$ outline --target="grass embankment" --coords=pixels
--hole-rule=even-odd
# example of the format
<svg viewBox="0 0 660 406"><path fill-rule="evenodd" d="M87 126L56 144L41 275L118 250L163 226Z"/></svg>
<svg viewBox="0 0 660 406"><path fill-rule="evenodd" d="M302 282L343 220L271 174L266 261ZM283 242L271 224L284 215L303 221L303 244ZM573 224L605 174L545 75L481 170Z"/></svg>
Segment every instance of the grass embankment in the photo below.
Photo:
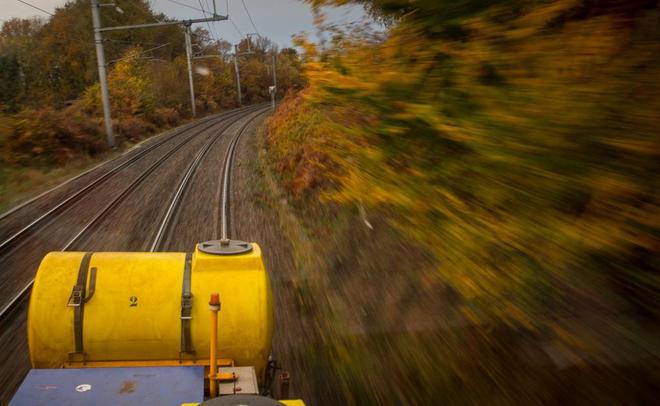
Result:
<svg viewBox="0 0 660 406"><path fill-rule="evenodd" d="M106 159L110 158L111 154L104 154L93 157L88 157L77 159L72 163L56 169L50 170L46 170L34 168L25 168L5 167L0 169L0 214L23 202L83 172L94 165L101 162Z"/></svg>

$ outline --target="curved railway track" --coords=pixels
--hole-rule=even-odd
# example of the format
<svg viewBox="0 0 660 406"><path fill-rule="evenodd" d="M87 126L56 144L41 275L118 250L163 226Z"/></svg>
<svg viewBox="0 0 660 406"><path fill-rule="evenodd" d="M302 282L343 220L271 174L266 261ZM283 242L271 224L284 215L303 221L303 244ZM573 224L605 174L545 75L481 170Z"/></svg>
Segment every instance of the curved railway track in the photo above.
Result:
<svg viewBox="0 0 660 406"><path fill-rule="evenodd" d="M110 159L100 163L67 180L1 213L0 214L0 221L8 217L26 209L48 196L89 175L109 164L126 156L138 149L134 147L127 151L121 156ZM144 141L137 145L148 148L157 147L165 143L184 132L200 126L212 120L217 120L241 111L246 111L254 108L256 106L248 106L237 109L216 114L176 128L167 131L150 139ZM150 151L143 150L140 150L136 153L141 156Z"/></svg>
<svg viewBox="0 0 660 406"><path fill-rule="evenodd" d="M229 204L231 168L233 162L235 149L238 142L246 127L248 126L249 122L244 125L236 136L232 140L227 150L224 161L224 166L222 183L221 202L220 206L221 210L221 232L220 239L229 239L229 222L230 218L229 213Z"/></svg>
<svg viewBox="0 0 660 406"><path fill-rule="evenodd" d="M86 225L72 238L60 250L68 250L85 234L109 212L124 198L141 183L159 166L180 149L197 136L207 129L227 120L228 124L221 129L220 133L226 128L242 117L243 113L254 111L253 107L210 118L192 125L171 134L163 139L153 143L129 158L115 166L105 173L65 198L55 206L1 243L0 250L3 256L8 254L7 248L18 248L25 239L39 231L40 226L47 225L61 214L76 201L128 167L146 157L149 153L166 144L175 138L187 132L193 131L178 142L132 182L117 196L107 205ZM0 320L4 319L6 314L10 313L13 307L22 303L24 297L29 292L34 279L30 279L28 283L19 290L0 310ZM229 121L238 116L237 120Z"/></svg>
<svg viewBox="0 0 660 406"><path fill-rule="evenodd" d="M199 130L189 135L153 163L103 208L61 248L61 252L69 250L85 235L90 233L99 222L143 182L162 164L203 130ZM225 130L243 118L246 110L243 110L223 119L236 119L225 123L203 146L189 166L176 191L169 207L156 235L151 251L155 251L161 242L163 234L172 218L173 209L177 206L185 189L201 160L208 152L213 144L223 135ZM91 187L106 179L109 174L114 174L124 167L140 158L157 146L163 145L159 143L143 153L117 166L65 200L30 224L32 227L50 215L56 214L58 209L75 199L83 191L87 192ZM5 316L12 312L13 308L23 303L34 282L33 277L0 311L0 325ZM241 128L238 135L233 139L231 146L235 145L235 141L251 121L247 121ZM247 109L247 114L257 111L266 109L259 107ZM217 120L208 120L213 122L203 129L207 129L217 124ZM17 238L16 234L2 244L8 244ZM231 159L231 155L228 150L227 159ZM24 231L20 236L24 235L28 231ZM163 142L169 141L174 135ZM223 219L225 213L223 205ZM1 250L5 245L0 245ZM233 154L233 147L230 152Z"/></svg>
<svg viewBox="0 0 660 406"><path fill-rule="evenodd" d="M150 248L150 253L161 250L168 240L167 238L173 223L176 211L180 208L185 192L189 187L194 175L198 169L202 161L219 139L222 134L218 134L205 144L188 167L186 173L179 184L177 190L170 203L167 211L161 222ZM219 205L221 214L220 222L224 231L221 238L229 238L225 228L229 221L228 201L227 197L229 193L229 179L231 176L231 164L233 160L235 145L251 123L267 110L263 110L256 113L240 127L235 135L230 142L225 155L221 182L222 188L222 203ZM209 237L218 238L217 234Z"/></svg>
<svg viewBox="0 0 660 406"><path fill-rule="evenodd" d="M52 219L58 214L62 212L78 199L84 196L126 168L137 162L147 155L185 132L201 127L193 134L196 135L225 119L234 117L246 111L252 111L256 107L250 107L215 116L192 124L176 131L138 151L126 160L118 164L65 198L47 211L0 242L0 253L6 254L7 249L17 244L30 233L38 230L38 226ZM109 163L105 162L49 190L13 209L0 215L0 220L24 208L60 188L80 178ZM186 142L193 137L186 138Z"/></svg>

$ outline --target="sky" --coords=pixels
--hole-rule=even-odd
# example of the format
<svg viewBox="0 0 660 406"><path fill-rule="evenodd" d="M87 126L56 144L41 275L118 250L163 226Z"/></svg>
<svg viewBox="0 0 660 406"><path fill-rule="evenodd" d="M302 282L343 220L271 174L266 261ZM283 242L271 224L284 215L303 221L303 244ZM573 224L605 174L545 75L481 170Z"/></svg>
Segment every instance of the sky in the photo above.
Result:
<svg viewBox="0 0 660 406"><path fill-rule="evenodd" d="M291 46L291 36L300 32L315 33L311 7L299 0L245 0L245 4L260 35L268 37L282 47ZM225 14L229 4L229 16L236 26L229 21L216 22L211 24L213 38L223 38L235 44L240 39L239 30L244 36L255 31L241 0L216 0L218 14ZM209 10L212 5L213 0L149 0L156 11L178 19L198 18L202 17L202 12L189 7L200 9L200 2L205 10ZM0 0L0 22L15 17L23 18L37 16L48 17L48 15L17 0ZM364 16L363 10L357 6L327 9L328 21L338 23L348 22L357 20ZM65 4L67 0L23 0L52 14L57 6ZM114 0L119 6L132 0ZM115 12L110 7L101 12ZM103 2L113 2L110 0L99 0ZM188 5L188 7L175 3L182 3ZM201 26L208 29L206 25Z"/></svg>

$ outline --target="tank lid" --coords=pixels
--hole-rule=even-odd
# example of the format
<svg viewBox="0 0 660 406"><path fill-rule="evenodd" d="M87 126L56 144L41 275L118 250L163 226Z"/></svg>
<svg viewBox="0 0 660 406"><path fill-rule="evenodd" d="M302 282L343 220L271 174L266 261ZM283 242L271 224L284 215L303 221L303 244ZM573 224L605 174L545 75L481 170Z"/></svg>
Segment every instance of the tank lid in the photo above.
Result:
<svg viewBox="0 0 660 406"><path fill-rule="evenodd" d="M223 240L212 240L204 242L198 244L198 249L205 253L217 255L234 255L251 252L253 248L251 243L238 240L225 239Z"/></svg>

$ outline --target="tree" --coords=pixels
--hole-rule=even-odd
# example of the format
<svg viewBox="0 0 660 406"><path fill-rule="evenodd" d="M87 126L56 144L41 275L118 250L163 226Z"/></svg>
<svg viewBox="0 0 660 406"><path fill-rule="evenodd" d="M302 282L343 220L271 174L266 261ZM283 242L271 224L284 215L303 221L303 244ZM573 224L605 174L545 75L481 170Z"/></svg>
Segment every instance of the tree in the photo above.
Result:
<svg viewBox="0 0 660 406"><path fill-rule="evenodd" d="M20 84L20 67L16 55L0 55L0 110L11 111L15 109L17 96L18 96Z"/></svg>

